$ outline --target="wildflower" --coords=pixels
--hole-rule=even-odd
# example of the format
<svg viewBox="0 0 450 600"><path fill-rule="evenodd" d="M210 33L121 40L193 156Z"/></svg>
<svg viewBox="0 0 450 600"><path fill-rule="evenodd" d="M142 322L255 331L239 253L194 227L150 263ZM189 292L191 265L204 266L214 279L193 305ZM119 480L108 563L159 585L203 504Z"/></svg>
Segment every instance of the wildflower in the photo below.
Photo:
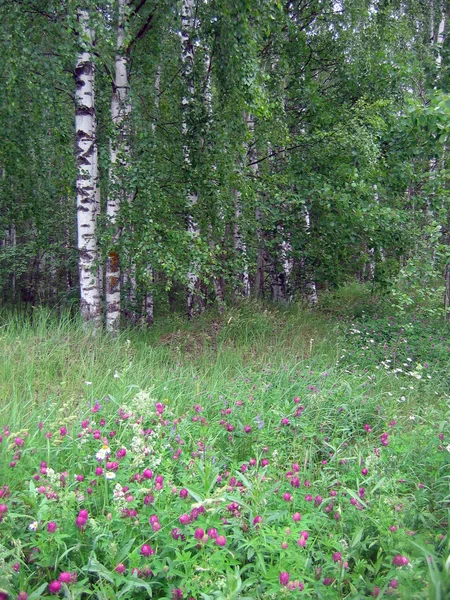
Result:
<svg viewBox="0 0 450 600"><path fill-rule="evenodd" d="M71 573L67 572L61 572L58 579L59 579L60 582L65 583L70 583L72 579L72 577Z"/></svg>
<svg viewBox="0 0 450 600"><path fill-rule="evenodd" d="M32 531L37 531L38 527L38 523L37 521L33 521L28 527L29 530Z"/></svg>
<svg viewBox="0 0 450 600"><path fill-rule="evenodd" d="M149 556L154 554L155 553L153 549L147 544L143 544L141 548L141 554L144 556Z"/></svg>
<svg viewBox="0 0 450 600"><path fill-rule="evenodd" d="M296 522L300 521L302 519L302 515L298 512L296 512L292 515L292 519Z"/></svg>
<svg viewBox="0 0 450 600"><path fill-rule="evenodd" d="M221 535L216 537L216 541L215 539L217 545L222 547L226 545L226 538L223 536Z"/></svg>
<svg viewBox="0 0 450 600"><path fill-rule="evenodd" d="M209 537L212 539L216 539L217 537L217 530L214 528L209 528L207 532Z"/></svg>
<svg viewBox="0 0 450 600"><path fill-rule="evenodd" d="M205 535L205 531L201 528L197 528L194 533L194 538L198 540L202 540L203 539Z"/></svg>
<svg viewBox="0 0 450 600"><path fill-rule="evenodd" d="M61 589L62 585L60 581L56 580L53 580L49 585L49 592L52 594L58 594Z"/></svg>
<svg viewBox="0 0 450 600"><path fill-rule="evenodd" d="M292 499L292 497L290 493L289 492L285 492L287 493L284 493L283 498L286 502L290 502Z"/></svg>
<svg viewBox="0 0 450 600"><path fill-rule="evenodd" d="M56 523L52 521L47 524L47 530L49 533L53 533L56 531L57 527Z"/></svg>
<svg viewBox="0 0 450 600"><path fill-rule="evenodd" d="M286 549L288 549L288 543L285 541L284 540L281 544L281 548L285 550Z"/></svg>
<svg viewBox="0 0 450 600"><path fill-rule="evenodd" d="M326 578L323 579L323 585L324 585L328 586L333 584L334 580L334 579L326 577Z"/></svg>
<svg viewBox="0 0 450 600"><path fill-rule="evenodd" d="M362 475L366 476L368 474L368 470L367 468L363 468L361 471Z"/></svg>
<svg viewBox="0 0 450 600"><path fill-rule="evenodd" d="M342 556L340 552L334 552L332 556L333 561L336 562L336 563L341 561L342 560Z"/></svg>
<svg viewBox="0 0 450 600"><path fill-rule="evenodd" d="M109 447L104 445L96 454L95 456L98 461L104 461L110 453L110 451Z"/></svg>
<svg viewBox="0 0 450 600"><path fill-rule="evenodd" d="M405 565L409 564L409 562L408 558L402 555L395 555L393 559L392 564L395 566L405 566Z"/></svg>
<svg viewBox="0 0 450 600"><path fill-rule="evenodd" d="M116 478L116 474L115 473L111 471L107 471L105 476L107 480L112 480Z"/></svg>
<svg viewBox="0 0 450 600"><path fill-rule="evenodd" d="M186 525L190 523L191 522L191 518L188 514L184 513L179 518L179 520L182 525Z"/></svg>
<svg viewBox="0 0 450 600"><path fill-rule="evenodd" d="M24 591L22 591L20 592L19 593L17 597L17 600L28 600L28 594Z"/></svg>
<svg viewBox="0 0 450 600"><path fill-rule="evenodd" d="M287 587L287 589L293 591L291 590L299 589L301 592L304 588L304 584L298 580L293 580L295 581L289 581L289 582L286 587Z"/></svg>
<svg viewBox="0 0 450 600"><path fill-rule="evenodd" d="M116 458L119 459L120 459L126 456L127 452L126 448L121 447L116 453Z"/></svg>
<svg viewBox="0 0 450 600"><path fill-rule="evenodd" d="M148 479L152 479L153 477L153 471L150 469L145 469L143 472L143 474L144 478Z"/></svg>
<svg viewBox="0 0 450 600"><path fill-rule="evenodd" d="M290 574L287 572L280 572L279 579L280 585L287 586L288 583L290 578Z"/></svg>
<svg viewBox="0 0 450 600"><path fill-rule="evenodd" d="M263 520L262 516L257 515L253 520L253 525L257 526L258 525L263 522Z"/></svg>
<svg viewBox="0 0 450 600"><path fill-rule="evenodd" d="M187 489L186 488L182 488L179 493L180 498L185 499L189 496L189 493Z"/></svg>

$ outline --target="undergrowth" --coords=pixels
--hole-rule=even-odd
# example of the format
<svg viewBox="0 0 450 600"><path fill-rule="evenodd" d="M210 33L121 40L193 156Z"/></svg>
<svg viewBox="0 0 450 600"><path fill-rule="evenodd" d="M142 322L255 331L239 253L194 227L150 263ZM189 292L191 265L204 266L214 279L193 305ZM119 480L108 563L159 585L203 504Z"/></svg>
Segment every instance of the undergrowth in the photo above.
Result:
<svg viewBox="0 0 450 600"><path fill-rule="evenodd" d="M413 317L401 322L372 310L353 310L340 298L327 300L327 313L312 314L297 307L282 310L251 303L219 315L210 313L190 324L174 317L147 331L124 331L118 337L83 332L81 324L66 317L57 320L47 311L36 309L31 319L4 314L0 321L0 425L0 598L36 599L63 596L71 598L193 598L197 599L292 598L446 598L450 593L447 559L449 554L448 538L450 430L447 374L448 351L444 328Z"/></svg>

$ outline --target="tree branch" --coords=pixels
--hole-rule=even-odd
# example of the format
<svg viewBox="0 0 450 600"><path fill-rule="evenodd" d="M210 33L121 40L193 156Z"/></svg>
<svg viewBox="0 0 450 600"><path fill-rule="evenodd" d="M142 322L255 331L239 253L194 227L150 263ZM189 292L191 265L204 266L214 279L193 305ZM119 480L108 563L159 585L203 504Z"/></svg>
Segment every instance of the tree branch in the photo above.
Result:
<svg viewBox="0 0 450 600"><path fill-rule="evenodd" d="M133 39L131 40L126 49L126 53L129 53L133 45L141 38L150 30L152 26L152 22L156 11L158 7L157 3L154 8L154 11L149 13L146 20Z"/></svg>

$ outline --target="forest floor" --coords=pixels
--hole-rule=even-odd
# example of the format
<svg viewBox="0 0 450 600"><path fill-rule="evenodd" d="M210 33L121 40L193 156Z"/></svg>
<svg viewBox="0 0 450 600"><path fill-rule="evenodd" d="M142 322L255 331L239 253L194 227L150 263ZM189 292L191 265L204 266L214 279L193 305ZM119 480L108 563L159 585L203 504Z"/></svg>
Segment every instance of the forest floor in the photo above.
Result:
<svg viewBox="0 0 450 600"><path fill-rule="evenodd" d="M277 309L252 302L219 315L211 312L188 324L182 317L162 319L148 331L125 331L115 338L102 333L91 336L68 317L57 319L44 309L35 309L32 319L4 313L0 321L0 598L146 598L245 599L292 598L449 598L450 418L450 338L446 326L409 315L400 318L378 309L369 299L344 296L332 297L323 309L310 313L299 306Z"/></svg>

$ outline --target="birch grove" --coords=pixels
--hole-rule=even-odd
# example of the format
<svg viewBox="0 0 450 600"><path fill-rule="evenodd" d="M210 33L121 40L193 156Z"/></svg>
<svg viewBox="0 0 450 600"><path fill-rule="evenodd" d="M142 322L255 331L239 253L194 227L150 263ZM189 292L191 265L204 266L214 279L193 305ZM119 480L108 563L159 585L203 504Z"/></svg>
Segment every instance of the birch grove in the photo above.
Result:
<svg viewBox="0 0 450 600"><path fill-rule="evenodd" d="M221 310L254 296L285 303L305 299L310 306L354 278L386 291L397 286L408 262L435 239L426 260L442 311L448 315L449 262L443 251L448 244L448 135L450 119L448 3L440 0L427 3L405 0L394 3L330 3L214 3L199 0L153 3L148 0L84 0L82 7L34 2L0 4L0 40L4 49L0 106L0 231L7 232L0 241L0 293L6 302L78 307L85 321L104 325L112 333L127 324L151 325L157 316L182 309L192 319L209 305Z"/></svg>

